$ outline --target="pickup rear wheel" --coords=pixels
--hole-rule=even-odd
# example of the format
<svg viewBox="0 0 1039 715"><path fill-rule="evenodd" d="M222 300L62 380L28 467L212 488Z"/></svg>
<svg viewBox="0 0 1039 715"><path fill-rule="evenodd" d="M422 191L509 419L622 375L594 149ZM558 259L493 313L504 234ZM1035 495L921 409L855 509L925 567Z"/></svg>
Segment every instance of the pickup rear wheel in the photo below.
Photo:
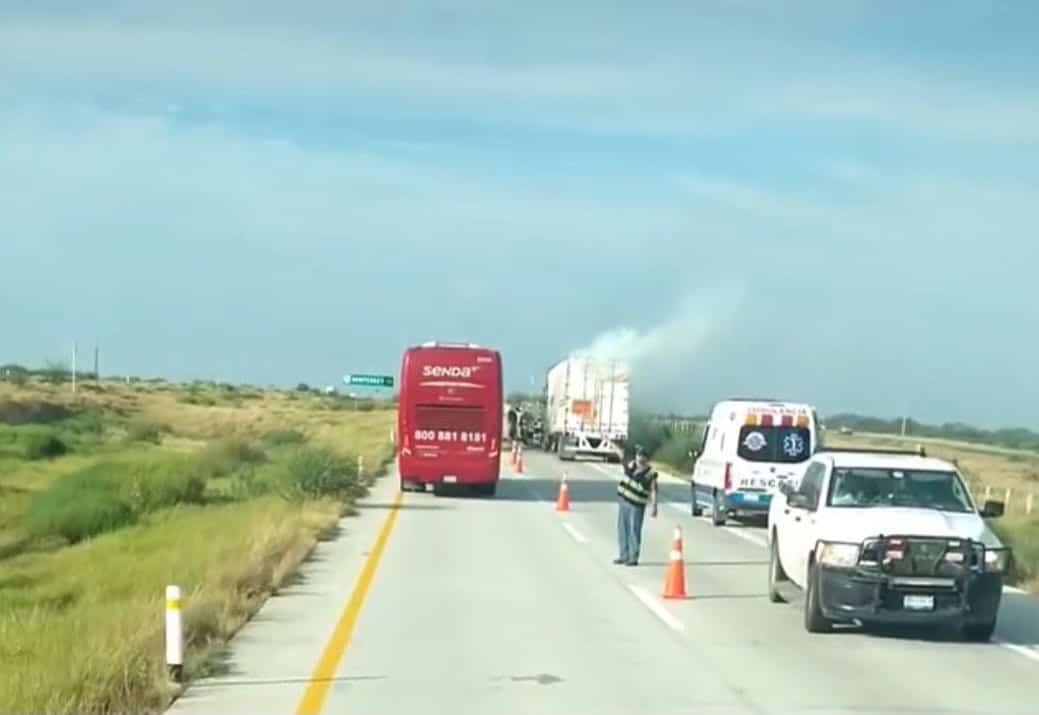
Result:
<svg viewBox="0 0 1039 715"><path fill-rule="evenodd" d="M962 628L961 632L963 639L970 642L986 642L990 641L994 633L996 626L996 619L989 622L965 624Z"/></svg>
<svg viewBox="0 0 1039 715"><path fill-rule="evenodd" d="M768 577L768 592L769 600L774 603L782 603L786 601L776 588L780 582L785 582L789 580L783 569L779 559L778 540L778 536L774 533L771 540L770 553L770 557Z"/></svg>
<svg viewBox="0 0 1039 715"><path fill-rule="evenodd" d="M825 633L832 631L832 622L825 618L822 612L819 595L818 570L814 564L809 564L808 575L805 593L804 620L804 625L807 631L813 633Z"/></svg>

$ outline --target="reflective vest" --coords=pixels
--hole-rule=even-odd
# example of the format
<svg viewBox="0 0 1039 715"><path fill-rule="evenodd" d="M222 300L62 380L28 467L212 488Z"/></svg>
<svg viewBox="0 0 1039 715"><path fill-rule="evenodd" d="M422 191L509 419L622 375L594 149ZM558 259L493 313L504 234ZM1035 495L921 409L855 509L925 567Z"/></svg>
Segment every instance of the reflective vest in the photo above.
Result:
<svg viewBox="0 0 1039 715"><path fill-rule="evenodd" d="M644 506L649 502L651 486L657 477L648 464L640 473L631 466L625 465L624 475L618 484L617 493L619 497L636 506Z"/></svg>

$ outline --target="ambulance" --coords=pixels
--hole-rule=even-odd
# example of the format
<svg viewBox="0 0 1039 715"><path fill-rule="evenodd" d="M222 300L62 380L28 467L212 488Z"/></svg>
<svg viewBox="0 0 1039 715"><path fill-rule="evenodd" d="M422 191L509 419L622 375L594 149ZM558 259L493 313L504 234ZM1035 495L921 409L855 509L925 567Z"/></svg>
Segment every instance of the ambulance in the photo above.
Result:
<svg viewBox="0 0 1039 715"><path fill-rule="evenodd" d="M808 461L820 446L820 427L816 411L812 405L763 399L730 399L716 404L705 427L692 478L695 515L700 515L705 507L711 510L714 525L723 526L728 518L767 517L772 497L785 481L799 482Z"/></svg>

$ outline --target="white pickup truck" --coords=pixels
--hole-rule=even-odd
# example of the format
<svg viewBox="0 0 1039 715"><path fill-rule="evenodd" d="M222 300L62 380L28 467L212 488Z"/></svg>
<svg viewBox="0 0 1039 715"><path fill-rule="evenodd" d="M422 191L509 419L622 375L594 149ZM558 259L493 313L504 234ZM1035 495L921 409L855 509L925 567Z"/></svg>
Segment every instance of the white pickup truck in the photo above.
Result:
<svg viewBox="0 0 1039 715"><path fill-rule="evenodd" d="M835 622L935 625L956 627L966 640L987 641L993 635L1010 554L983 519L1003 516L1004 504L988 500L979 511L955 465L917 453L870 450L822 449L810 459L799 485L788 484L771 502L768 517L769 566L768 591L772 602L784 602L783 590L791 583L804 592L804 625L809 632L827 632Z"/></svg>

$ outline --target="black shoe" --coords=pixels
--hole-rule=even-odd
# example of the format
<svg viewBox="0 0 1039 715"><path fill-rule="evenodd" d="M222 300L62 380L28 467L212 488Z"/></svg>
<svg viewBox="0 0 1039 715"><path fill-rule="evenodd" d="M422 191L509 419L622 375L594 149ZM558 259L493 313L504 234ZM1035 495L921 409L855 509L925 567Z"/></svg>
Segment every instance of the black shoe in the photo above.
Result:
<svg viewBox="0 0 1039 715"><path fill-rule="evenodd" d="M613 563L617 565L625 564L627 562L622 558L617 558L613 560Z"/></svg>
<svg viewBox="0 0 1039 715"><path fill-rule="evenodd" d="M637 566L639 561L635 560L630 560L626 562L625 561L625 565L630 566Z"/></svg>

